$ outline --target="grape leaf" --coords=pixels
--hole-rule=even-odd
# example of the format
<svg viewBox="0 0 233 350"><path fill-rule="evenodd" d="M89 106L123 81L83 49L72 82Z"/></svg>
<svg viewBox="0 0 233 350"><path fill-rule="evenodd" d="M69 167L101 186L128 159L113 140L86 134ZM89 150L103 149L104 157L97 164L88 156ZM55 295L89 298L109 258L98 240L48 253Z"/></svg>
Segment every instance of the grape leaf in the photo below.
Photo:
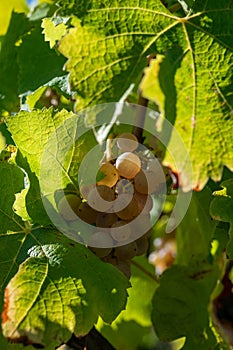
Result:
<svg viewBox="0 0 233 350"><path fill-rule="evenodd" d="M232 137L232 120L231 116L233 103L232 86L232 67L231 63L233 55L232 50L233 25L227 25L227 19L231 14L233 9L232 4L227 1L221 2L221 6L218 1L208 1L204 4L197 0L195 9L200 12L189 17L181 25L183 29L183 41L184 45L180 56L175 61L174 53L168 52L163 59L153 61L150 67L145 69L145 76L140 86L144 96L159 103L163 115L173 122L178 131L181 135L190 153L193 167L193 186L202 189L210 176L215 181L220 180L224 164L232 170L232 163L233 155L227 146L231 143ZM175 141L172 137L167 149L174 147ZM168 153L164 161L174 165ZM208 48L208 52L202 49L204 44ZM208 136L208 142L205 136L207 132ZM205 138L206 142L201 142Z"/></svg>
<svg viewBox="0 0 233 350"><path fill-rule="evenodd" d="M16 44L20 41L22 36L28 28L28 21L25 15L21 14L13 13L11 19L7 33L4 38L2 44L0 55L0 111L5 110L10 112L12 111L16 111L19 109L18 86L18 79L19 67L18 63L16 59L17 55L18 47Z"/></svg>
<svg viewBox="0 0 233 350"><path fill-rule="evenodd" d="M0 35L4 35L6 33L10 20L12 11L17 12L23 12L27 13L29 9L25 0L9 0L6 2L0 2Z"/></svg>
<svg viewBox="0 0 233 350"><path fill-rule="evenodd" d="M175 265L165 271L160 280L160 285L155 292L152 304L153 304L152 319L155 330L160 339L164 341L170 341L185 336L187 341L182 349L190 349L190 345L193 350L202 349L212 349L216 344L216 340L209 326L208 306L211 293L212 293L219 275L218 267L207 263L202 263L199 267L199 272L197 265L194 270L192 266L185 266Z"/></svg>
<svg viewBox="0 0 233 350"><path fill-rule="evenodd" d="M138 348L142 341L143 336L150 333L152 324L151 319L151 312L152 308L151 301L153 294L158 286L152 265L149 265L147 257L143 256L134 259L137 263L143 267L148 274L146 274L140 270L136 266L132 264L131 271L131 278L130 280L132 288L128 292L127 306L114 321L111 325L108 325L101 320L98 321L97 327L106 338L118 349L126 350L124 349L133 350ZM125 332L128 332L127 337ZM142 294L142 289L143 291L143 297Z"/></svg>
<svg viewBox="0 0 233 350"><path fill-rule="evenodd" d="M210 257L211 245L216 226L216 222L212 220L209 211L209 206L211 202L212 196L211 192L207 187L200 192L193 193L191 201L186 213L182 221L178 227L176 232L177 244L178 254L177 252L176 263L189 266L190 262L194 257L200 259L207 259Z"/></svg>
<svg viewBox="0 0 233 350"><path fill-rule="evenodd" d="M49 44L44 41L44 37L39 23L34 23L34 29L33 27L28 35L24 37L18 51L18 60L20 68L19 75L19 91L22 95L30 91L34 91L38 88L50 82L51 80L56 79L54 85L62 83L67 73L63 70L63 66L66 60L54 50L49 48ZM27 57L27 61L25 61L25 54Z"/></svg>
<svg viewBox="0 0 233 350"><path fill-rule="evenodd" d="M69 240L55 230L37 227L33 227L24 223L13 211L13 205L15 201L15 194L19 193L24 187L24 174L20 168L15 165L0 161L0 174L1 178L0 187L1 196L0 201L0 218L1 222L0 241L0 255L1 273L0 277L1 297L0 302L2 310L2 292L8 282L8 286L5 292L5 308L3 314L3 330L5 335L16 342L17 334L22 336L19 341L29 343L45 342L50 346L54 337L58 343L67 340L73 331L78 335L86 333L96 321L99 315L107 322L112 322L124 306L126 302L128 282L126 278L112 266L102 262L86 248ZM6 294L11 288L15 289L13 293ZM29 322L31 327L29 334L27 333ZM5 344L0 335L0 343ZM53 292L56 298L51 300ZM57 331L61 326L64 331ZM56 338L57 333L60 337Z"/></svg>
<svg viewBox="0 0 233 350"><path fill-rule="evenodd" d="M45 225L49 223L47 215L44 215L44 210L41 201L41 192L43 193L43 197L49 207L53 211L57 204L55 196L58 190L64 190L68 187L72 186L73 190L78 190L78 186L79 166L85 154L97 144L93 133L85 127L83 118L77 118L75 115L64 110L55 113L52 109L47 110L39 110L31 112L22 112L13 117L10 117L8 121L8 127L12 134L12 136L20 151L21 159L17 159L18 164L27 172L30 183L30 188L26 199L28 212L33 221ZM75 138L81 131L85 132L75 142Z"/></svg>
<svg viewBox="0 0 233 350"><path fill-rule="evenodd" d="M71 83L78 94L79 98L76 109L93 103L108 102L118 100L131 83L136 81L146 63L144 57L152 52L166 56L160 66L161 72L158 84L152 72L149 80L155 81L155 85L160 84L164 96L163 109L165 115L175 126L181 135L190 154L193 164L193 187L202 189L209 177L215 180L219 180L221 176L223 165L227 165L232 170L233 155L228 146L232 141L232 105L233 101L232 88L232 50L233 24L231 20L233 8L232 2L228 0L195 1L194 11L192 15L182 18L171 15L158 1L140 1L139 7L132 7L130 2L125 0L120 3L115 1L110 4L106 1L88 1L85 6L82 2L79 8L74 1L72 10L76 17L73 21L74 26L61 41L59 49L68 59L66 67L71 74ZM174 167L172 159L167 155L165 160ZM175 142L172 137L168 147L172 148ZM151 91L156 101L156 87ZM182 165L186 167L186 158Z"/></svg>
<svg viewBox="0 0 233 350"><path fill-rule="evenodd" d="M61 23L57 25L55 25L53 21L52 21L48 18L44 18L42 21L42 28L44 28L43 32L42 32L45 36L45 41L48 41L50 45L50 48L54 47L56 43L56 41L60 40L62 37L66 32L66 25L63 23Z"/></svg>
<svg viewBox="0 0 233 350"><path fill-rule="evenodd" d="M1 223L0 234L7 234L7 232L12 232L20 230L21 231L23 229L24 225L20 218L14 213L12 208L15 200L15 194L20 192L24 187L24 175L21 169L14 165L10 164L6 162L0 162L1 185L0 186L1 191L0 202L0 221Z"/></svg>
<svg viewBox="0 0 233 350"><path fill-rule="evenodd" d="M229 223L230 225L228 235L229 233L229 240L226 247L228 256L231 260L233 257L233 179L230 179L223 182L222 181L221 187L224 189L217 191L214 192L215 197L211 203L210 208L210 213L212 217L216 220L217 220Z"/></svg>
<svg viewBox="0 0 233 350"><path fill-rule="evenodd" d="M69 339L72 332L77 336L85 335L92 327L99 315L107 322L112 322L125 305L127 296L126 288L129 287L127 279L111 265L103 262L82 245L76 244L60 235L55 239L53 231L34 230L29 238L30 248L28 252L30 257L21 264L18 271L8 284L5 291L5 306L2 326L4 335L14 341L21 336L27 337L28 341L36 344L49 345L55 340L56 345ZM31 244L34 239L34 245Z"/></svg>

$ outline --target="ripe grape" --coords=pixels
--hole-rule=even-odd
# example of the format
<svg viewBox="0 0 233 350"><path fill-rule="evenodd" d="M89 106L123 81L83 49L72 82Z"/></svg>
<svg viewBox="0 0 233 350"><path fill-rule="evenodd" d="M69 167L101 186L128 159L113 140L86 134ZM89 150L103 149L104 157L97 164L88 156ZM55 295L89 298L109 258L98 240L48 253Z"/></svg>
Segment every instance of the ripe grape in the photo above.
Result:
<svg viewBox="0 0 233 350"><path fill-rule="evenodd" d="M132 199L128 205L124 208L116 213L119 218L123 220L132 220L139 214L139 210L137 202L135 198L132 198Z"/></svg>
<svg viewBox="0 0 233 350"><path fill-rule="evenodd" d="M137 250L137 254L135 254L139 256L145 254L148 250L149 246L149 242L147 237L143 236L142 237L136 240Z"/></svg>
<svg viewBox="0 0 233 350"><path fill-rule="evenodd" d="M108 247L110 248L101 248L93 247L89 247L89 248L94 254L100 258L106 257L107 256L111 253L112 249L113 248Z"/></svg>
<svg viewBox="0 0 233 350"><path fill-rule="evenodd" d="M159 188L161 181L160 183L158 182L156 177L156 173L150 171L144 170L145 171L140 171L135 177L134 181L134 185L137 192L144 194L151 194L156 192Z"/></svg>
<svg viewBox="0 0 233 350"><path fill-rule="evenodd" d="M105 176L104 178L97 182L97 185L103 185L111 188L112 187L116 184L119 178L118 172L117 171L115 167L109 162L108 162L100 166L100 172L102 172Z"/></svg>
<svg viewBox="0 0 233 350"><path fill-rule="evenodd" d="M125 242L129 239L131 235L131 231L130 227L128 223L124 221L118 221L112 225L111 230L111 235L114 240L118 242Z"/></svg>
<svg viewBox="0 0 233 350"><path fill-rule="evenodd" d="M123 193L123 194L117 196L117 197L113 204L113 211L116 213L125 208L129 205L132 199L132 195L130 194Z"/></svg>
<svg viewBox="0 0 233 350"><path fill-rule="evenodd" d="M68 221L72 221L77 219L77 215L76 214L81 203L81 198L74 194L69 194L63 197L62 197L58 204L58 211L59 213L63 218L64 219Z"/></svg>
<svg viewBox="0 0 233 350"><path fill-rule="evenodd" d="M112 248L114 244L113 240L111 236L108 232L100 231L98 231L91 235L91 236L88 241L88 246L96 248Z"/></svg>
<svg viewBox="0 0 233 350"><path fill-rule="evenodd" d="M135 256L137 255L137 244L134 242L132 242L125 245L116 247L115 250L115 255L119 258L123 260L131 259Z"/></svg>
<svg viewBox="0 0 233 350"><path fill-rule="evenodd" d="M110 228L118 219L117 215L113 213L99 213L96 218L96 226L99 227L106 228Z"/></svg>
<svg viewBox="0 0 233 350"><path fill-rule="evenodd" d="M123 152L131 152L137 149L138 145L138 141L135 135L134 135L130 133L121 133L117 138L117 145L119 149Z"/></svg>
<svg viewBox="0 0 233 350"><path fill-rule="evenodd" d="M96 218L98 214L98 212L94 210L94 209L89 206L87 202L82 202L84 203L81 203L77 211L77 214L79 218L89 224L95 224L96 222Z"/></svg>
<svg viewBox="0 0 233 350"><path fill-rule="evenodd" d="M134 197L137 202L138 207L141 214L149 214L153 206L153 201L151 196L143 194L136 192L134 193Z"/></svg>
<svg viewBox="0 0 233 350"><path fill-rule="evenodd" d="M129 194L133 195L134 193L134 189L133 185L131 181L127 179L121 179L121 180L117 182L115 189L115 190L118 195L125 194Z"/></svg>
<svg viewBox="0 0 233 350"><path fill-rule="evenodd" d="M87 201L88 203L92 208L101 212L107 212L109 208L110 209L112 205L112 201L114 201L115 197L115 195L114 190L106 186L100 185L102 186L97 186L94 188L89 192Z"/></svg>
<svg viewBox="0 0 233 350"><path fill-rule="evenodd" d="M116 167L120 176L121 176L128 179L133 179L140 170L141 166L141 162L139 158L136 154L130 152L126 152L124 153L123 153L117 158L116 163Z"/></svg>
<svg viewBox="0 0 233 350"><path fill-rule="evenodd" d="M82 196L82 199L83 197L86 201L87 200L89 193L94 187L95 189L95 185L93 184L90 184L86 185L82 185L80 188L80 192Z"/></svg>
<svg viewBox="0 0 233 350"><path fill-rule="evenodd" d="M117 261L116 267L129 279L130 279L131 275L131 270L130 261L126 261L118 260Z"/></svg>
<svg viewBox="0 0 233 350"><path fill-rule="evenodd" d="M136 219L129 223L132 232L132 236L136 239L140 237L150 230L151 228L150 215L139 215Z"/></svg>

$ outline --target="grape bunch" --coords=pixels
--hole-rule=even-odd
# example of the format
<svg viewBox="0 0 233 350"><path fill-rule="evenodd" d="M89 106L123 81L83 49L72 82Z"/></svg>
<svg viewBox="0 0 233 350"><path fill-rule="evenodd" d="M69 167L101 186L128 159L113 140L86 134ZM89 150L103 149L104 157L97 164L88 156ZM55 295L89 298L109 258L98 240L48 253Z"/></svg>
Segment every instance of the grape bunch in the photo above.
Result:
<svg viewBox="0 0 233 350"><path fill-rule="evenodd" d="M159 163L154 160L145 148L141 148L136 137L130 133L123 133L111 140L111 145L106 151L98 172L101 175L99 180L95 184L91 183L85 183L80 185L80 194L70 193L59 200L58 205L58 212L65 221L69 223L75 223L77 217L87 224L92 225L93 229L92 233L88 235L83 243L86 244L91 251L104 261L112 264L120 270L129 278L130 276L130 260L137 255L143 255L148 249L148 241L151 226L150 213L153 208L153 200L152 196L158 194L166 181L166 177Z"/></svg>

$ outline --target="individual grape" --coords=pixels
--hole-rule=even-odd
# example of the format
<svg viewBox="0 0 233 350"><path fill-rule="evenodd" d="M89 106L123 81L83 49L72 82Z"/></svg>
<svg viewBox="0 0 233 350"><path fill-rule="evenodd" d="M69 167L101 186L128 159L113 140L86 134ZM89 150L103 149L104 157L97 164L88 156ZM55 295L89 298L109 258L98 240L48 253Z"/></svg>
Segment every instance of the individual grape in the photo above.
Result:
<svg viewBox="0 0 233 350"><path fill-rule="evenodd" d="M95 224L96 222L96 218L98 214L98 212L89 206L87 202L82 202L84 203L81 203L77 211L77 214L79 218L89 224Z"/></svg>
<svg viewBox="0 0 233 350"><path fill-rule="evenodd" d="M129 280L131 276L131 268L130 261L127 261L117 260L117 264L115 265Z"/></svg>
<svg viewBox="0 0 233 350"><path fill-rule="evenodd" d="M150 215L139 215L136 219L129 223L131 230L132 234L132 238L133 236L135 240L148 232L151 228Z"/></svg>
<svg viewBox="0 0 233 350"><path fill-rule="evenodd" d="M72 221L77 219L77 213L79 206L81 203L81 198L74 194L69 194L63 197L62 197L58 204L58 211L59 213L63 218L64 219L68 221Z"/></svg>
<svg viewBox="0 0 233 350"><path fill-rule="evenodd" d="M124 193L120 195L118 195L113 204L113 212L117 213L118 212L121 210L122 210L127 207L130 203L132 199L132 195L130 194Z"/></svg>
<svg viewBox="0 0 233 350"><path fill-rule="evenodd" d="M124 221L118 221L112 225L111 230L111 235L114 240L118 242L125 242L129 239L131 235L131 231L130 227L128 223Z"/></svg>
<svg viewBox="0 0 233 350"><path fill-rule="evenodd" d="M100 172L104 174L105 176L104 178L97 182L97 185L103 185L111 188L112 187L116 184L119 178L118 172L117 171L115 167L109 162L108 162L100 166Z"/></svg>
<svg viewBox="0 0 233 350"><path fill-rule="evenodd" d="M91 236L88 241L88 245L89 247L100 248L112 248L114 244L113 240L111 236L108 232L100 231L94 232Z"/></svg>
<svg viewBox="0 0 233 350"><path fill-rule="evenodd" d="M135 255L139 256L145 254L148 250L149 246L149 242L147 237L143 236L142 237L136 240L137 250L137 254Z"/></svg>
<svg viewBox="0 0 233 350"><path fill-rule="evenodd" d="M118 195L118 196L122 194L126 194L133 195L134 193L134 189L133 185L131 181L127 179L122 179L116 183L115 191Z"/></svg>
<svg viewBox="0 0 233 350"><path fill-rule="evenodd" d="M126 152L124 153L123 153L117 158L116 163L116 167L120 176L121 176L128 179L133 179L140 170L141 166L141 162L139 157L135 154L130 152Z"/></svg>
<svg viewBox="0 0 233 350"><path fill-rule="evenodd" d="M80 188L80 192L82 197L86 200L87 200L89 194L92 189L96 187L95 186L94 184L90 184L86 185L82 185Z"/></svg>
<svg viewBox="0 0 233 350"><path fill-rule="evenodd" d="M118 219L117 215L113 213L99 213L96 218L96 226L99 227L106 228L110 228Z"/></svg>
<svg viewBox="0 0 233 350"><path fill-rule="evenodd" d="M120 219L125 220L132 220L139 214L139 210L137 202L135 198L132 198L132 199L128 205L120 211L116 212L116 214Z"/></svg>
<svg viewBox="0 0 233 350"><path fill-rule="evenodd" d="M117 138L117 145L119 149L123 152L131 152L137 149L138 145L138 141L136 136L130 133L121 133Z"/></svg>
<svg viewBox="0 0 233 350"><path fill-rule="evenodd" d="M137 255L137 246L136 242L132 242L125 245L116 247L115 250L115 254L119 259L124 260L129 260L133 258L133 257Z"/></svg>
<svg viewBox="0 0 233 350"><path fill-rule="evenodd" d="M158 182L156 176L157 175L153 172L144 170L145 171L140 171L135 177L134 182L135 190L140 193L145 194L150 194L154 193L159 189L160 185L161 182Z"/></svg>
<svg viewBox="0 0 233 350"><path fill-rule="evenodd" d="M110 248L102 248L90 247L90 249L94 254L100 258L106 257L107 256L111 253L112 249L113 248L108 247Z"/></svg>
<svg viewBox="0 0 233 350"><path fill-rule="evenodd" d="M149 214L153 206L153 201L151 196L150 195L146 195L141 193L139 193L135 191L134 196L134 197L137 202L138 207L141 214L145 214L145 215Z"/></svg>
<svg viewBox="0 0 233 350"><path fill-rule="evenodd" d="M87 201L88 203L92 208L101 212L105 212L112 207L115 196L114 190L106 186L101 185L103 186L97 186L89 192Z"/></svg>

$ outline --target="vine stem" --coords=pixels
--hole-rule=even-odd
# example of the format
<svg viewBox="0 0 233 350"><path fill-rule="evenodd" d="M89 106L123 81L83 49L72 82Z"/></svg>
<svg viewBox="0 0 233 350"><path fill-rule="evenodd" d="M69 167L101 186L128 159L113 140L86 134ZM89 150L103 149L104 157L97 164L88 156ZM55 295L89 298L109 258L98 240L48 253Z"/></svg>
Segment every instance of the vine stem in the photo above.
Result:
<svg viewBox="0 0 233 350"><path fill-rule="evenodd" d="M143 143L143 130L146 116L146 112L148 104L148 98L147 100L144 96L143 98L141 91L139 91L138 103L137 103L139 107L135 117L135 125L134 125L132 133L137 137L139 143ZM155 54L151 54L147 56L147 66L149 66L151 60L156 58L156 56ZM143 72L141 81L142 80L144 76L144 72Z"/></svg>
<svg viewBox="0 0 233 350"><path fill-rule="evenodd" d="M135 261L133 260L131 260L131 264L138 268L140 270L149 277L155 282L158 283L159 281L157 277L148 271L141 265Z"/></svg>

